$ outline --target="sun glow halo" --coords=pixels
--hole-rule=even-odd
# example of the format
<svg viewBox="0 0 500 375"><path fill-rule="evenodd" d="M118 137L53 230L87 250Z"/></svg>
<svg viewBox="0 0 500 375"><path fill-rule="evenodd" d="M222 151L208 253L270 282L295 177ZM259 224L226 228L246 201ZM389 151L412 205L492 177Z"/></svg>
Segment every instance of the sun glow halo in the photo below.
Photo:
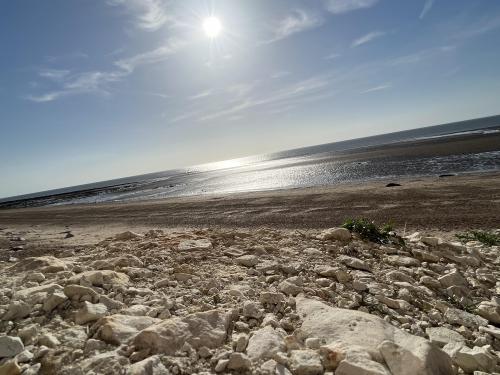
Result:
<svg viewBox="0 0 500 375"><path fill-rule="evenodd" d="M207 18L203 21L203 29L207 37L211 39L215 38L219 35L222 30L222 25L219 19L215 17L212 16Z"/></svg>

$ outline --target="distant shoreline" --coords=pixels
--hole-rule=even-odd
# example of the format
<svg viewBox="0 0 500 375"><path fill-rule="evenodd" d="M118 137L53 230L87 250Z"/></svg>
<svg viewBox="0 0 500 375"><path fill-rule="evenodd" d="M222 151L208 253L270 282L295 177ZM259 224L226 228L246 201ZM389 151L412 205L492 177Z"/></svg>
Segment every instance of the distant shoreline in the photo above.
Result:
<svg viewBox="0 0 500 375"><path fill-rule="evenodd" d="M270 226L282 228L325 228L338 225L347 217L366 217L379 222L391 220L401 229L425 229L443 231L477 228L500 228L500 173L484 173L440 178L434 177L374 181L366 183L349 183L332 186L221 195L170 198L152 201L92 204L0 210L0 227L45 225L63 227L94 226L107 226L184 227L253 227ZM398 187L385 187L387 182L396 182L402 185Z"/></svg>
<svg viewBox="0 0 500 375"><path fill-rule="evenodd" d="M272 169L267 169L268 174L283 168L309 168L309 170L331 165L348 166L354 171L358 170L358 175L346 180L339 180L332 183L314 183L302 186L293 186L278 188L258 187L253 189L248 188L239 192L286 190L310 186L317 187L330 186L334 188L345 183L367 183L389 177L375 174L367 175L362 174L362 164L368 162L383 168L387 162L398 164L400 169L413 164L413 160L419 161L421 169L409 175L404 175L405 171L398 169L388 170L395 175L389 178L396 179L416 178L423 176L431 177L441 174L462 174L483 172L478 170L474 160L466 161L477 170L450 170L445 166L444 171L437 173L431 173L422 162L426 157L430 160L463 154L467 160L467 155L479 155L490 152L500 152L500 133L488 134L464 134L459 136L407 141L375 146L370 146L330 153L321 153L302 158L290 158L283 166L277 165L271 165ZM238 193L238 190L231 191L231 182L227 183L225 187L226 191L202 191L203 183L198 183L198 191L191 194L186 194L185 190L191 188L191 181L197 182L198 176L202 176L209 181L214 176L222 180L233 177L239 173L239 169L218 170L203 172L195 172L188 174L179 174L170 179L162 179L102 187L73 192L45 196L37 198L16 200L0 203L0 209L23 208L68 204L78 204L82 200L87 200L86 204L100 203L92 201L93 197L106 197L115 194L138 194L137 198L131 199L124 198L123 201L146 201L186 196L210 196L220 194L224 195ZM154 191L168 188L169 184L173 187L172 192L161 198L141 196L142 191ZM485 172L500 171L500 156L496 154L493 164L494 168ZM255 174L266 172L266 168L255 168ZM176 191L176 186L181 186L184 190Z"/></svg>

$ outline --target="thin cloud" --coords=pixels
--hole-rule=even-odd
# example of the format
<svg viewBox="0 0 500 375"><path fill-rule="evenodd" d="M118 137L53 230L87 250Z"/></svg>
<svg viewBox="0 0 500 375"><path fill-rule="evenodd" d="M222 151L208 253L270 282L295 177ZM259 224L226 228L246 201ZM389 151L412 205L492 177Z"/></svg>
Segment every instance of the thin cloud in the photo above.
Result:
<svg viewBox="0 0 500 375"><path fill-rule="evenodd" d="M419 18L422 19L426 16L426 14L430 11L434 4L434 0L426 0L424 4L424 6L420 14Z"/></svg>
<svg viewBox="0 0 500 375"><path fill-rule="evenodd" d="M60 91L53 91L55 92L50 92L45 94L39 95L30 95L25 98L28 99L28 100L39 103L49 102L57 99L63 96L68 95L68 92Z"/></svg>
<svg viewBox="0 0 500 375"><path fill-rule="evenodd" d="M496 15L498 16L483 19L479 22L470 25L462 29L460 32L456 33L455 37L465 39L479 36L500 28L500 16Z"/></svg>
<svg viewBox="0 0 500 375"><path fill-rule="evenodd" d="M252 97L243 97L232 106L224 109L206 114L198 120L205 121L228 116L233 116L249 109L257 107L262 107L270 105L277 105L282 106L297 101L307 101L309 97L317 95L325 90L330 83L329 77L321 76L317 76L288 85L281 89L276 90L264 96Z"/></svg>
<svg viewBox="0 0 500 375"><path fill-rule="evenodd" d="M290 75L291 73L288 71L280 71L273 73L270 77L273 79L277 79L285 77Z"/></svg>
<svg viewBox="0 0 500 375"><path fill-rule="evenodd" d="M133 72L138 66L148 64L160 62L165 60L169 58L169 57L187 44L187 41L175 38L171 38L163 45L153 50L143 53L127 58L121 59L115 62L115 65L128 72Z"/></svg>
<svg viewBox="0 0 500 375"><path fill-rule="evenodd" d="M150 51L146 52L127 58L118 60L114 64L116 69L109 71L92 71L71 75L65 73L65 71L59 71L55 70L42 72L41 75L45 74L45 78L53 80L58 77L61 86L60 89L39 95L30 95L25 98L35 102L49 102L66 96L94 92L108 94L108 85L121 80L134 72L139 66L161 62L166 60L188 42L175 39L170 39L166 44Z"/></svg>
<svg viewBox="0 0 500 375"><path fill-rule="evenodd" d="M324 57L324 59L329 60L331 60L339 58L341 55L337 53L332 53Z"/></svg>
<svg viewBox="0 0 500 375"><path fill-rule="evenodd" d="M135 27L148 31L155 31L159 29L169 21L170 19L166 11L166 6L164 1L160 0L108 0L108 4L112 6L124 6L128 12L134 15L135 19Z"/></svg>
<svg viewBox="0 0 500 375"><path fill-rule="evenodd" d="M385 90L390 88L393 86L389 83L387 84L385 84L377 86L361 91L361 94L364 94L379 91Z"/></svg>
<svg viewBox="0 0 500 375"><path fill-rule="evenodd" d="M40 77L56 81L59 81L63 79L70 74L70 70L54 69L44 69L38 73Z"/></svg>
<svg viewBox="0 0 500 375"><path fill-rule="evenodd" d="M416 64L433 58L437 56L442 54L447 53L454 51L456 47L452 45L445 45L439 47L431 48L418 51L414 53L402 56L392 59L387 62L387 65L394 66L404 65L411 64Z"/></svg>
<svg viewBox="0 0 500 375"><path fill-rule="evenodd" d="M213 95L213 90L207 90L205 91L204 91L189 97L189 100L197 100L208 97L212 95Z"/></svg>
<svg viewBox="0 0 500 375"><path fill-rule="evenodd" d="M374 6L379 0L326 0L326 9L330 12L334 14L341 14L346 13L357 10L369 8Z"/></svg>
<svg viewBox="0 0 500 375"><path fill-rule="evenodd" d="M365 44L382 37L386 35L387 33L383 31L373 31L353 41L351 45L352 48L358 47Z"/></svg>
<svg viewBox="0 0 500 375"><path fill-rule="evenodd" d="M262 43L267 44L272 43L286 38L292 35L312 29L321 26L323 23L323 19L318 16L314 14L310 14L302 10L298 9L293 11L290 15L280 21L276 26L273 31L273 37L268 40Z"/></svg>

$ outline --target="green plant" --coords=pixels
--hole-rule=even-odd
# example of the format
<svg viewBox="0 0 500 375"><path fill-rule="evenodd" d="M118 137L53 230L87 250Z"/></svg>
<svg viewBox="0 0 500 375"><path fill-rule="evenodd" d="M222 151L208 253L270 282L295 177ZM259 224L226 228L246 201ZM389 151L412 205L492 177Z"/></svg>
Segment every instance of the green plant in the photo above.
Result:
<svg viewBox="0 0 500 375"><path fill-rule="evenodd" d="M456 234L456 237L463 243L470 241L478 241L484 244L489 246L500 245L500 235L494 233L483 231L477 231L474 230L463 233Z"/></svg>
<svg viewBox="0 0 500 375"><path fill-rule="evenodd" d="M393 229L392 223L385 224L380 228L371 221L362 217L361 219L348 219L343 223L342 227L347 229L352 232L359 234L362 239L367 240L378 243L386 243L390 242L390 233Z"/></svg>

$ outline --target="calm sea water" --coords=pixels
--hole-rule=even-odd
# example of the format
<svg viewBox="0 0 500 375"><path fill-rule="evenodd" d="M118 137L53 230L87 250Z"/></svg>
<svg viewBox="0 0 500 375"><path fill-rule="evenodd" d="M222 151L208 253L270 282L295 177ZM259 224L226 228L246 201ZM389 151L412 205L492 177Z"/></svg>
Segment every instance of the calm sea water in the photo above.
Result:
<svg viewBox="0 0 500 375"><path fill-rule="evenodd" d="M437 139L442 147L446 147L447 141L474 135L487 137L500 132L500 116L485 118L333 143L244 158L212 163L186 168L55 190L0 200L0 207L10 206L14 207L157 199L168 197L207 194L215 194L330 185L346 182L417 176L423 176L500 170L500 143L496 149L477 153L463 153L459 150L448 152L443 156L434 155L414 156L411 152L405 153L383 155L385 149L398 144L411 148L418 144L435 143ZM363 152L375 148L379 151L379 157L367 158Z"/></svg>

